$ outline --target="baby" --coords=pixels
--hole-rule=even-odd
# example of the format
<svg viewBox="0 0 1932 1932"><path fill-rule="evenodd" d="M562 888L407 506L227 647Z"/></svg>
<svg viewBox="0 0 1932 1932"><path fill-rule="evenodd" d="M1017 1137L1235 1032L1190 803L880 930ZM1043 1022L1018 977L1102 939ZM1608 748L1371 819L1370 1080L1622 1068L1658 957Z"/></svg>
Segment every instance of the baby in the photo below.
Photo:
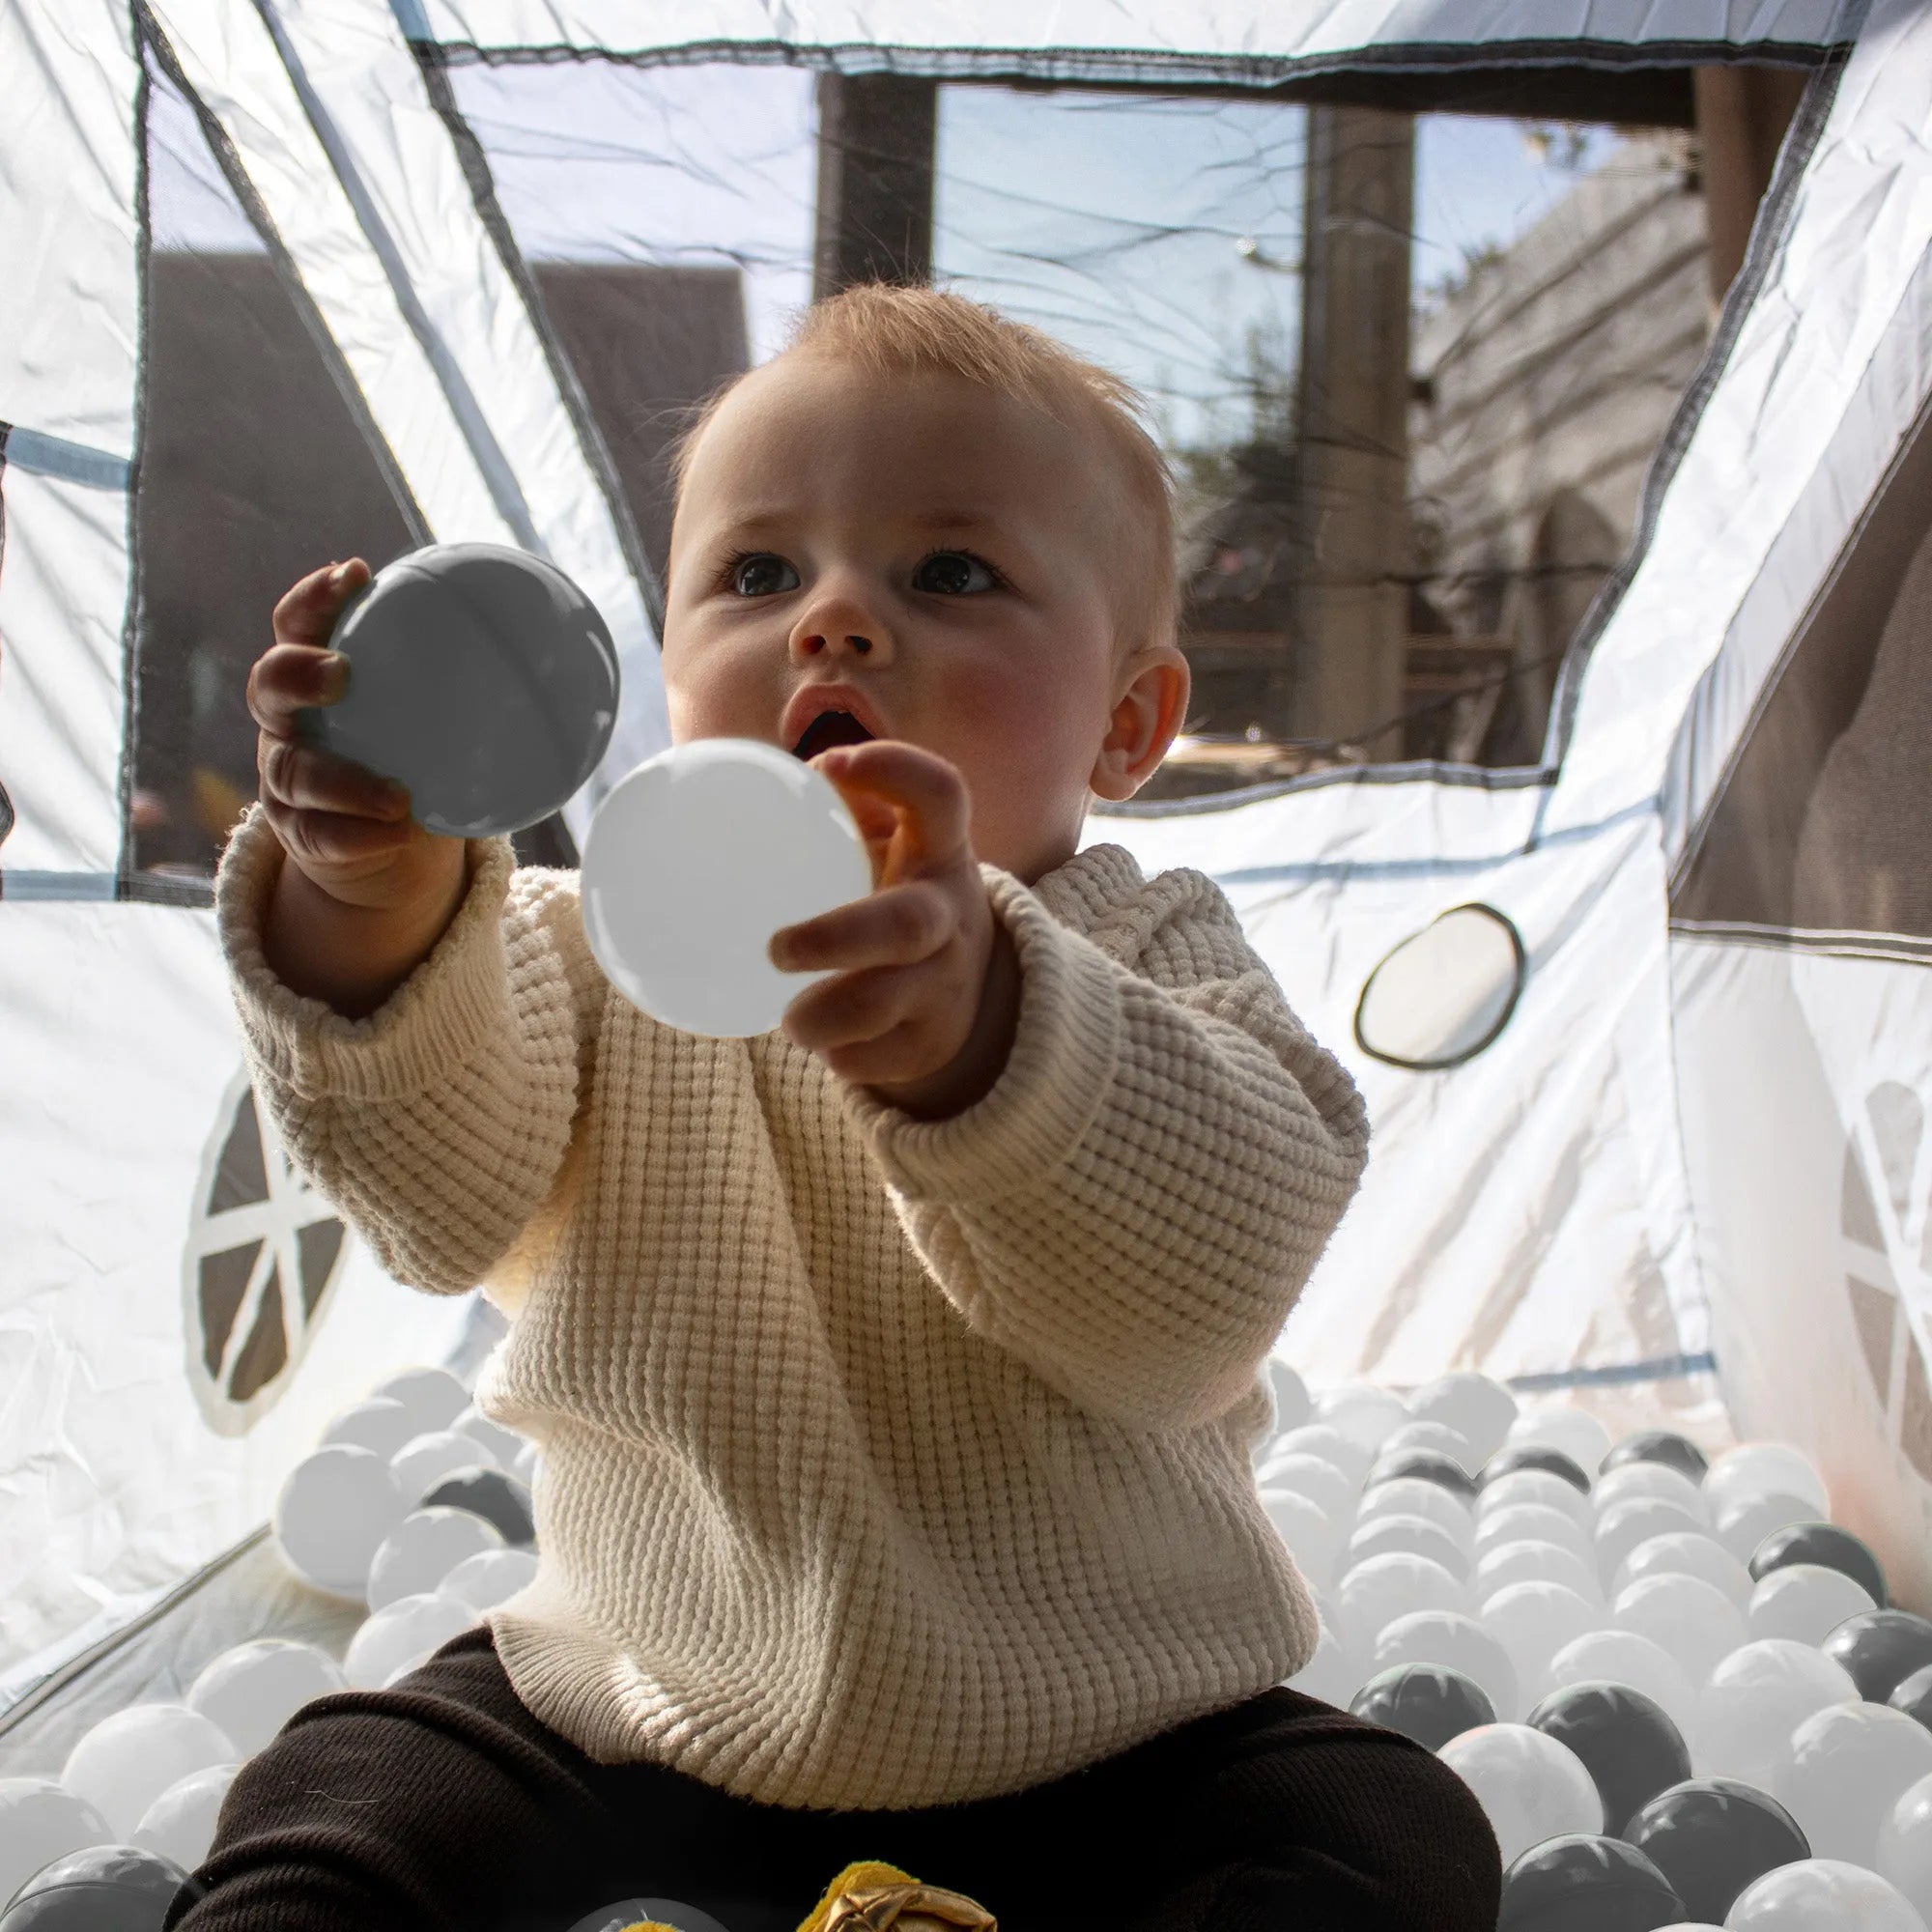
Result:
<svg viewBox="0 0 1932 1932"><path fill-rule="evenodd" d="M739 735L810 755L848 801L870 846L875 891L773 939L781 968L824 971L768 1036L715 1040L661 1026L608 986L584 944L575 871L516 867L510 842L431 837L371 774L296 743L294 711L340 696L344 668L321 647L363 563L317 573L288 593L250 682L263 792L222 857L216 909L256 1083L294 1157L403 1283L458 1295L484 1282L513 1321L477 1384L478 1406L542 1444L535 1579L388 1690L319 1698L237 1776L181 1932L556 1932L617 1898L702 1907L729 1931L1278 1932L1281 1927L1492 1932L1500 1894L1496 1843L1467 1788L1422 1747L1285 1688L1316 1644L1313 1599L1256 1495L1250 1448L1268 1421L1265 1355L1359 1180L1368 1130L1352 1082L1298 1023L1212 880L1079 840L1090 802L1133 797L1185 716L1167 469L1118 379L961 298L868 286L809 309L785 354L730 384L681 445L662 662L674 741ZM832 708L870 735L822 752L811 721Z"/></svg>

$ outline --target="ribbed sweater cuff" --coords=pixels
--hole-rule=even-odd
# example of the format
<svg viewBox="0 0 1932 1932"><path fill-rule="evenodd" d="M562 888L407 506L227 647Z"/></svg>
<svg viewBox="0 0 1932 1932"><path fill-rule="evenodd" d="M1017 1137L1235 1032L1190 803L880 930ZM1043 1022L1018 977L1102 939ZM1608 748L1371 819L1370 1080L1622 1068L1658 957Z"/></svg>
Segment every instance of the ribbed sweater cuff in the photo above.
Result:
<svg viewBox="0 0 1932 1932"><path fill-rule="evenodd" d="M995 914L1013 938L1020 971L1020 1008L1009 1059L995 1086L978 1102L947 1121L921 1122L848 1083L842 1096L849 1117L865 1137L888 1182L907 1197L946 1204L991 1199L1039 1185L1079 1144L1111 1093L1123 1022L1116 967L1097 948L1052 917L1032 891L1011 874L981 861L980 867Z"/></svg>
<svg viewBox="0 0 1932 1932"><path fill-rule="evenodd" d="M499 922L516 858L508 838L468 840L471 885L453 921L434 951L374 1014L349 1019L321 1000L295 993L271 971L263 952L262 932L270 895L286 856L258 800L243 817L222 855L215 880L215 915L238 1015L255 1054L274 1077L303 1096L382 1100L426 1092L470 1059L484 1040L502 1037L509 1024L509 992Z"/></svg>

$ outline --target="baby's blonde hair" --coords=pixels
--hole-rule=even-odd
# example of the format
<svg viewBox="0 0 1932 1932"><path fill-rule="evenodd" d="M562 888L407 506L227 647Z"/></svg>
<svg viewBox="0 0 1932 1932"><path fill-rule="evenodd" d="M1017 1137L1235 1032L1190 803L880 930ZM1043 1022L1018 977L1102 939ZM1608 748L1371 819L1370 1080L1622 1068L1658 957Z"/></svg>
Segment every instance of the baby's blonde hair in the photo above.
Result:
<svg viewBox="0 0 1932 1932"><path fill-rule="evenodd" d="M1119 659L1148 645L1175 642L1178 614L1172 472L1161 449L1144 426L1145 404L1139 393L1116 374L1078 355L1047 334L963 297L924 288L867 282L817 301L802 312L782 352L822 355L846 360L877 375L950 374L1026 402L1066 428L1091 434L1112 462L1133 522L1120 547ZM672 448L672 474L680 497L697 440L743 374L716 391Z"/></svg>

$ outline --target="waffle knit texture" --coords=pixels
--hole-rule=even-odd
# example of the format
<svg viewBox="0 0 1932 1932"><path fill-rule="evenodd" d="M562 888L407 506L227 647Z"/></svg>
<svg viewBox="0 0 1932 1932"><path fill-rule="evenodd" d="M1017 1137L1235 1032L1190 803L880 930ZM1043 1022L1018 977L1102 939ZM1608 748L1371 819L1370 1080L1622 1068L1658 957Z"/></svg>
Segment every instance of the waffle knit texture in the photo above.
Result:
<svg viewBox="0 0 1932 1932"><path fill-rule="evenodd" d="M1365 1108L1347 1071L1300 1026L1212 880L1184 867L1147 880L1123 847L1093 845L1031 886L982 863L994 912L1014 939L1023 990L1010 1059L993 1090L953 1119L923 1122L843 1082L782 1034L709 1039L659 1024L609 985L584 941L575 870L518 867L508 838L469 841L469 890L437 949L373 1015L355 1021L286 987L266 966L260 931L283 852L256 804L222 856L215 914L256 1088L295 1163L400 1283L443 1295L483 1288L512 1321L476 1382L478 1407L540 1444L536 1577L484 1616L519 1699L598 1764L652 1761L761 1804L835 1810L922 1808L1026 1789L1285 1681L1314 1650L1314 1603L1255 1490L1250 1446L1269 1421L1264 1358L1356 1186L1368 1149Z"/></svg>

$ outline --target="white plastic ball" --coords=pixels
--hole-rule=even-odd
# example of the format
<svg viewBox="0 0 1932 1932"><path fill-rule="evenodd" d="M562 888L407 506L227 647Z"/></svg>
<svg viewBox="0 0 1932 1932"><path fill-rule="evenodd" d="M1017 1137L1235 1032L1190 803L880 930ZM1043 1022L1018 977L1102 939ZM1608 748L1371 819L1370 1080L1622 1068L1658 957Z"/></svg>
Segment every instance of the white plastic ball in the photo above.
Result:
<svg viewBox="0 0 1932 1932"><path fill-rule="evenodd" d="M1483 1603L1478 1618L1510 1655L1524 1706L1530 1710L1548 1692L1549 1664L1558 1651L1605 1623L1604 1610L1578 1592L1552 1581L1525 1581L1508 1585Z"/></svg>
<svg viewBox="0 0 1932 1932"><path fill-rule="evenodd" d="M232 1740L238 1761L245 1761L267 1747L295 1713L313 1699L350 1688L340 1664L315 1645L289 1639L264 1638L248 1641L221 1653L199 1672L185 1697L188 1707L216 1724Z"/></svg>
<svg viewBox="0 0 1932 1932"><path fill-rule="evenodd" d="M1818 1564L1792 1564L1769 1573L1754 1585L1747 1612L1751 1638L1780 1637L1819 1645L1842 1621L1877 1607L1867 1589L1839 1570Z"/></svg>
<svg viewBox="0 0 1932 1932"><path fill-rule="evenodd" d="M1693 1682L1703 1683L1719 1662L1751 1640L1746 1615L1722 1590L1697 1577L1665 1572L1639 1579L1612 1599L1610 1621L1616 1626L1651 1639L1674 1657Z"/></svg>
<svg viewBox="0 0 1932 1932"><path fill-rule="evenodd" d="M353 1689L379 1690L422 1662L444 1644L482 1620L469 1604L438 1592L405 1598L371 1614L356 1632L348 1648L344 1668Z"/></svg>
<svg viewBox="0 0 1932 1932"><path fill-rule="evenodd" d="M1311 1423L1286 1433L1272 1446L1263 1465L1264 1472L1279 1458L1307 1455L1331 1463L1349 1477L1358 1492L1375 1459L1373 1452L1363 1448L1339 1431L1321 1423Z"/></svg>
<svg viewBox="0 0 1932 1932"><path fill-rule="evenodd" d="M1715 1528L1710 1501L1700 1487L1676 1466L1657 1462L1640 1461L1622 1464L1603 1474L1594 1484L1591 1499L1600 1519L1614 1504L1644 1495L1679 1504L1707 1534Z"/></svg>
<svg viewBox="0 0 1932 1932"><path fill-rule="evenodd" d="M389 1461L409 1440L422 1432L412 1409L393 1398L378 1397L361 1402L341 1412L325 1432L319 1447L345 1445L366 1448Z"/></svg>
<svg viewBox="0 0 1932 1932"><path fill-rule="evenodd" d="M1342 1576L1336 1590L1338 1621L1345 1639L1356 1652L1372 1654L1382 1628L1399 1617L1414 1611L1438 1610L1466 1613L1471 1608L1466 1586L1442 1565L1421 1556L1397 1551L1359 1562Z"/></svg>
<svg viewBox="0 0 1932 1932"><path fill-rule="evenodd" d="M468 1510L440 1506L415 1510L391 1532L373 1559L367 1586L367 1603L373 1612L406 1598L434 1593L459 1563L482 1551L505 1548L505 1540L495 1524Z"/></svg>
<svg viewBox="0 0 1932 1932"><path fill-rule="evenodd" d="M414 1435L446 1430L470 1404L470 1393L459 1378L445 1368L425 1366L400 1371L372 1392L374 1397L398 1400L416 1420Z"/></svg>
<svg viewBox="0 0 1932 1932"><path fill-rule="evenodd" d="M1596 1573L1573 1548L1552 1542L1537 1540L1492 1545L1478 1561L1472 1579L1472 1593L1479 1604L1513 1584L1529 1581L1547 1581L1561 1584L1601 1609L1605 1605L1605 1594Z"/></svg>
<svg viewBox="0 0 1932 1932"><path fill-rule="evenodd" d="M1879 1828L1873 1867L1932 1924L1932 1776L1917 1779L1898 1798Z"/></svg>
<svg viewBox="0 0 1932 1932"><path fill-rule="evenodd" d="M1573 1685L1596 1681L1618 1683L1650 1698L1665 1712L1690 1747L1699 1705L1698 1688L1670 1654L1648 1638L1624 1630L1612 1629L1590 1632L1558 1650L1550 1660L1546 1681L1546 1694Z"/></svg>
<svg viewBox="0 0 1932 1932"><path fill-rule="evenodd" d="M1828 1487L1812 1463L1792 1445L1774 1441L1753 1441L1735 1446L1712 1461L1701 1485L1716 1516L1746 1496L1784 1495L1802 1499L1813 1505L1813 1517L1804 1520L1830 1520L1830 1500Z"/></svg>
<svg viewBox="0 0 1932 1932"><path fill-rule="evenodd" d="M1382 1443L1379 1455L1388 1456L1414 1450L1427 1451L1446 1456L1471 1477L1479 1471L1482 1462L1469 1438L1462 1432L1440 1422L1411 1420L1397 1428Z"/></svg>
<svg viewBox="0 0 1932 1932"><path fill-rule="evenodd" d="M1382 1516L1418 1516L1440 1526L1463 1547L1473 1552L1474 1520L1467 1504L1442 1485L1418 1478L1402 1477L1386 1481L1364 1492L1355 1511L1357 1527Z"/></svg>
<svg viewBox="0 0 1932 1932"><path fill-rule="evenodd" d="M526 1446L526 1439L516 1432L493 1420L472 1404L454 1419L449 1426L450 1432L469 1436L487 1452L488 1464L512 1473L516 1460Z"/></svg>
<svg viewBox="0 0 1932 1932"><path fill-rule="evenodd" d="M1321 1626L1317 1648L1300 1671L1288 1680L1289 1688L1346 1711L1369 1673L1357 1650L1343 1640L1325 1621Z"/></svg>
<svg viewBox="0 0 1932 1932"><path fill-rule="evenodd" d="M1514 1665L1502 1645L1473 1616L1454 1611L1413 1611L1393 1620L1379 1633L1363 1680L1406 1663L1424 1663L1459 1670L1483 1690L1499 1718L1513 1717L1529 1708L1521 1699Z"/></svg>
<svg viewBox="0 0 1932 1932"><path fill-rule="evenodd" d="M157 1702L133 1705L101 1719L80 1738L66 1760L60 1782L104 1816L119 1841L125 1841L138 1826L152 1803L172 1785L195 1772L239 1761L235 1744L221 1728L183 1703Z"/></svg>
<svg viewBox="0 0 1932 1932"><path fill-rule="evenodd" d="M1596 1416L1571 1403L1557 1403L1532 1408L1520 1413L1505 1436L1505 1449L1543 1446L1555 1449L1568 1456L1593 1480L1613 1441L1608 1432Z"/></svg>
<svg viewBox="0 0 1932 1932"><path fill-rule="evenodd" d="M1315 1586L1325 1588L1334 1577L1352 1511L1339 1519L1327 1516L1317 1502L1296 1491L1265 1489L1259 1492L1263 1508L1304 1577Z"/></svg>
<svg viewBox="0 0 1932 1932"><path fill-rule="evenodd" d="M1814 1859L1778 1867L1758 1878L1736 1898L1724 1921L1725 1932L1926 1932L1926 1924L1906 1899L1877 1874L1841 1861Z"/></svg>
<svg viewBox="0 0 1932 1932"><path fill-rule="evenodd" d="M1531 1504L1553 1509L1569 1518L1582 1534L1588 1546L1594 1548L1596 1515L1589 1497L1566 1479L1548 1470L1522 1467L1490 1482L1479 1493L1475 1508L1479 1520L1510 1508Z"/></svg>
<svg viewBox="0 0 1932 1932"><path fill-rule="evenodd" d="M1771 1774L1798 1726L1820 1709L1861 1701L1855 1682L1842 1667L1817 1648L1784 1639L1767 1639L1745 1644L1720 1661L1702 1689L1691 1742L1694 1768L1699 1777L1732 1777L1767 1790Z"/></svg>
<svg viewBox="0 0 1932 1932"><path fill-rule="evenodd" d="M1719 1512L1717 1539L1741 1562L1747 1565L1763 1541L1776 1531L1792 1524L1821 1520L1808 1499L1783 1494L1747 1494Z"/></svg>
<svg viewBox="0 0 1932 1932"><path fill-rule="evenodd" d="M773 1031L796 997L836 970L783 971L771 964L768 949L774 932L864 898L874 890L869 850L850 809L825 773L760 740L716 736L671 747L637 766L606 795L592 819L582 855L580 894L585 940L610 982L634 1005L663 1024L704 1037L747 1037Z"/></svg>
<svg viewBox="0 0 1932 1932"><path fill-rule="evenodd" d="M1814 1858L1839 1860L1868 1867L1874 1863L1880 1828L1907 1788L1932 1774L1932 1732L1905 1714L1881 1704L1861 1702L1822 1708L1796 1726L1772 1773L1770 1791L1801 1826Z"/></svg>
<svg viewBox="0 0 1932 1932"><path fill-rule="evenodd" d="M173 1860L183 1870L191 1872L206 1860L217 1827L221 1805L241 1767L234 1762L206 1768L178 1781L156 1799L141 1818L130 1842Z"/></svg>
<svg viewBox="0 0 1932 1932"><path fill-rule="evenodd" d="M1305 1381L1293 1366L1271 1357L1264 1366L1274 1401L1274 1417L1272 1433L1277 1435L1304 1425L1312 1419L1314 1403Z"/></svg>
<svg viewBox="0 0 1932 1932"><path fill-rule="evenodd" d="M438 1594L463 1602L478 1612L494 1607L525 1589L537 1574L538 1559L530 1549L506 1548L481 1550L456 1566L438 1587Z"/></svg>
<svg viewBox="0 0 1932 1932"><path fill-rule="evenodd" d="M37 1776L0 1777L0 1909L27 1880L54 1861L75 1851L116 1842L116 1832L97 1806L55 1780Z"/></svg>
<svg viewBox="0 0 1932 1932"><path fill-rule="evenodd" d="M1343 1571L1376 1555L1404 1552L1424 1556L1439 1564L1465 1584L1470 1579L1470 1559L1465 1540L1455 1536L1436 1522L1419 1516L1383 1512L1355 1527L1338 1562Z"/></svg>
<svg viewBox="0 0 1932 1932"><path fill-rule="evenodd" d="M1743 1610L1747 1610L1754 1585L1747 1570L1708 1533L1666 1533L1642 1542L1625 1557L1610 1584L1612 1598L1633 1584L1655 1575L1677 1574L1694 1576L1716 1586Z"/></svg>
<svg viewBox="0 0 1932 1932"><path fill-rule="evenodd" d="M493 1467L491 1458L471 1435L445 1429L416 1436L392 1458L390 1466L398 1489L412 1511L432 1488L458 1471Z"/></svg>
<svg viewBox="0 0 1932 1932"><path fill-rule="evenodd" d="M1593 1538L1571 1514L1541 1503L1521 1503L1479 1513L1476 1519L1473 1548L1478 1562L1493 1548L1512 1543L1528 1542L1552 1543L1571 1550L1594 1574L1596 1567Z"/></svg>
<svg viewBox="0 0 1932 1932"><path fill-rule="evenodd" d="M1271 1462L1257 1485L1271 1491L1292 1491L1308 1498L1326 1515L1348 1524L1355 1513L1358 1492L1355 1485L1334 1464L1311 1456L1295 1455Z"/></svg>
<svg viewBox="0 0 1932 1932"><path fill-rule="evenodd" d="M1369 1384L1356 1382L1326 1393L1316 1401L1316 1420L1339 1431L1345 1437L1374 1455L1378 1453L1387 1436L1410 1418L1404 1403L1391 1392Z"/></svg>
<svg viewBox="0 0 1932 1932"><path fill-rule="evenodd" d="M1508 1389L1492 1378L1469 1372L1456 1372L1444 1376L1417 1390L1407 1402L1408 1413L1416 1419L1443 1422L1468 1437L1480 1464L1499 1449L1519 1412L1518 1402Z"/></svg>
<svg viewBox="0 0 1932 1932"><path fill-rule="evenodd" d="M1584 1764L1567 1746L1527 1725L1501 1722L1468 1729L1440 1747L1436 1755L1462 1777L1481 1805L1496 1836L1505 1870L1527 1849L1550 1837L1578 1833L1600 1834L1606 1829L1602 1799Z"/></svg>
<svg viewBox="0 0 1932 1932"><path fill-rule="evenodd" d="M1595 1542L1600 1576L1605 1583L1612 1579L1630 1553L1642 1544L1656 1537L1677 1534L1700 1535L1706 1531L1699 1520L1673 1501L1657 1496L1635 1496L1615 1503L1599 1515Z"/></svg>
<svg viewBox="0 0 1932 1932"><path fill-rule="evenodd" d="M284 1561L297 1577L332 1595L361 1600L374 1552L410 1509L388 1463L373 1451L345 1445L319 1449L295 1466L282 1486L272 1516L273 1537Z"/></svg>

